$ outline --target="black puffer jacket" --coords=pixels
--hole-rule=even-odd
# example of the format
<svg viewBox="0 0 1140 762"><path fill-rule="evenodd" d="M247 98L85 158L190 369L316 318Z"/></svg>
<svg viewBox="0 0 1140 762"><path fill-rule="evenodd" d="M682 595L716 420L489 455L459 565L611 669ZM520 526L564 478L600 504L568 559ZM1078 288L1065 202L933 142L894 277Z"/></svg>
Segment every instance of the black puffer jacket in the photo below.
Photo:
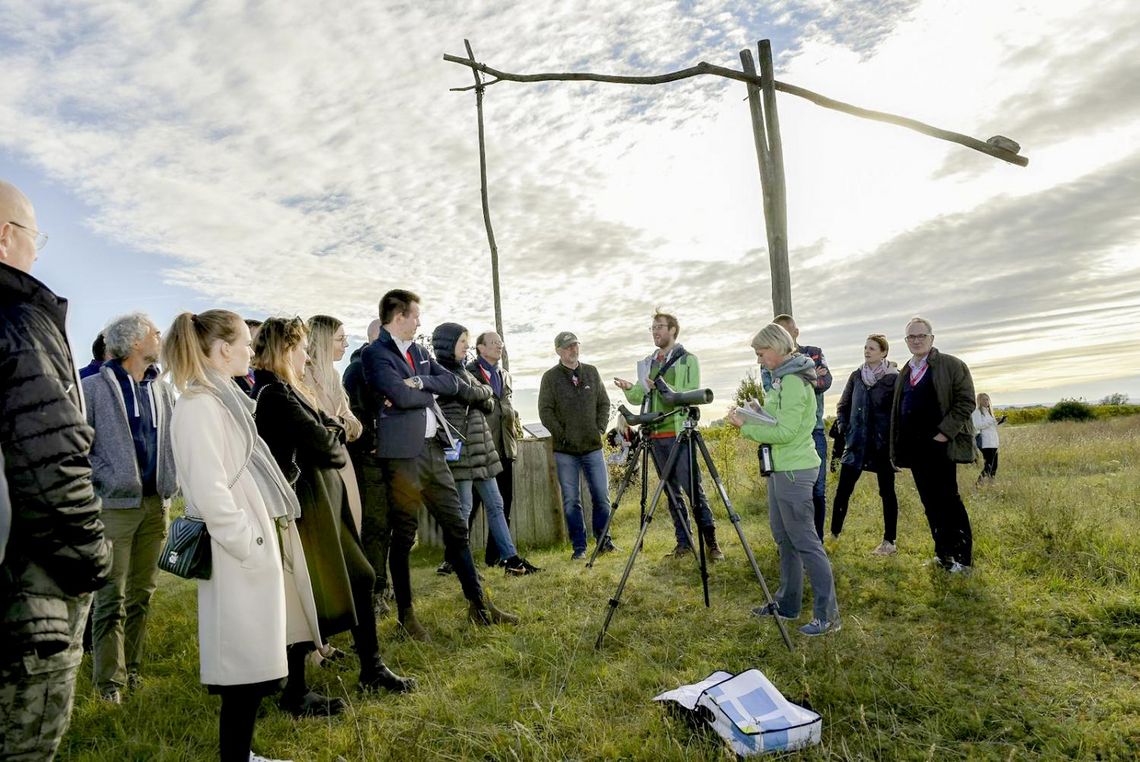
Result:
<svg viewBox="0 0 1140 762"><path fill-rule="evenodd" d="M460 460L449 463L454 479L458 481L495 478L503 469L486 416L494 410L493 392L490 387L478 382L455 357L455 344L467 330L456 323L445 323L436 328L433 334L433 347L438 363L456 376L459 382L458 394L451 396L439 396L438 402L449 423L463 438Z"/></svg>
<svg viewBox="0 0 1140 762"><path fill-rule="evenodd" d="M0 446L3 450L12 514L11 534L0 576L0 658L17 657L32 649L45 656L68 646L66 598L100 588L110 568L110 548L104 537L100 502L93 491L88 453L94 436L85 419L72 357L65 335L67 303L32 276L0 262Z"/></svg>

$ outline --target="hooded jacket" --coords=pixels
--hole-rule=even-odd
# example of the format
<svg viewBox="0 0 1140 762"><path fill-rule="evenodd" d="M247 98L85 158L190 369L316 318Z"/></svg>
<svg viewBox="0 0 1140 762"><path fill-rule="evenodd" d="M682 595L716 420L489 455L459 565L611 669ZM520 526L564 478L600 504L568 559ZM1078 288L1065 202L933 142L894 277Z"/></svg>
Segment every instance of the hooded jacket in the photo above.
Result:
<svg viewBox="0 0 1140 762"><path fill-rule="evenodd" d="M164 500L170 499L178 489L169 426L174 407L174 396L169 386L149 371L143 382L149 394L139 395L131 378L126 385L117 375L111 363L107 363L94 375L82 380L82 386L87 404L86 419L96 432L90 456L94 483L105 509L137 508L141 504L144 488L131 421L132 416L142 426L137 410L140 405L148 405L150 415L144 418L154 422L157 448L155 470L156 493ZM130 397L125 396L124 387L132 393Z"/></svg>
<svg viewBox="0 0 1140 762"><path fill-rule="evenodd" d="M84 417L76 375L65 331L67 303L32 276L0 262L0 448L4 453L12 520L5 560L0 568L0 660L18 659L30 651L45 656L61 652L70 645L68 598L99 588L110 569L110 551L99 516L101 505L93 490L88 456L93 434Z"/></svg>
<svg viewBox="0 0 1140 762"><path fill-rule="evenodd" d="M437 400L449 424L463 441L459 460L448 463L454 479L458 481L490 479L502 472L502 465L486 415L494 410L493 392L490 386L479 383L455 357L455 344L467 330L456 323L444 323L433 331L433 347L438 363L457 377L458 389L456 394L440 395Z"/></svg>
<svg viewBox="0 0 1140 762"><path fill-rule="evenodd" d="M816 451L812 433L815 427L817 406L815 386L816 378L815 362L810 357L796 353L771 372L772 383L763 405L764 410L777 419L777 424L747 423L740 429L744 436L757 442L771 444L774 471L818 470L821 461Z"/></svg>

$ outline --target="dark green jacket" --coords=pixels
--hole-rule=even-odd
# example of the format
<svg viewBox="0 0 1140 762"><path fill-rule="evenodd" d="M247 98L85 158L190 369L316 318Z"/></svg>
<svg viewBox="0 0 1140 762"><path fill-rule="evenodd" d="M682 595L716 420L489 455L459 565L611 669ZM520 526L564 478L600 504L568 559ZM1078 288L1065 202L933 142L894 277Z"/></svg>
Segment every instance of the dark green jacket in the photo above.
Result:
<svg viewBox="0 0 1140 762"><path fill-rule="evenodd" d="M608 423L610 407L609 399L598 372L594 366L580 363L577 369L579 383L573 384L573 371L560 363L544 373L540 385L538 405L541 423L551 433L554 452L581 455L600 449L602 445L602 435Z"/></svg>
<svg viewBox="0 0 1140 762"><path fill-rule="evenodd" d="M975 461L975 445L971 415L976 405L973 381L968 366L957 357L939 352L936 348L932 348L927 361L942 417L937 430L948 438L947 455L955 463L971 463ZM911 371L911 359L903 365L895 386L890 426L891 436L890 453L892 463L899 466L908 465L899 445L900 429L899 421L903 388L909 383Z"/></svg>
<svg viewBox="0 0 1140 762"><path fill-rule="evenodd" d="M666 383L676 392L688 391L700 388L700 370L697 358L678 344L674 348L673 353L681 352L680 357L668 367L663 376ZM656 387L647 392L640 382L636 382L630 389L624 392L626 398L629 402L641 405L648 395L649 403L648 412L670 412L676 408L665 403ZM646 426L651 435L670 434L675 436L683 429L684 419L681 415L674 415L656 424ZM653 371L648 378L651 384L659 374ZM656 355L655 351L647 359L652 360Z"/></svg>

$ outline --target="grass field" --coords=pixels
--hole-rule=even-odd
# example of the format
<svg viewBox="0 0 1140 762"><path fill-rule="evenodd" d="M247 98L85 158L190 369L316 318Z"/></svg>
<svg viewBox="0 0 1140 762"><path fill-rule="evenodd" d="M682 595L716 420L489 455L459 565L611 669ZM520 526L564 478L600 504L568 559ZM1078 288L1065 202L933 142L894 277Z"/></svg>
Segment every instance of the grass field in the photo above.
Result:
<svg viewBox="0 0 1140 762"><path fill-rule="evenodd" d="M868 555L881 537L881 513L872 477L860 481L840 545L832 557L844 626L838 634L810 640L795 634L796 653L787 652L773 624L747 615L762 597L721 507L712 499L727 560L711 569L711 608L703 607L695 564L661 559L674 543L664 507L630 579L602 652L592 646L627 553L603 557L593 570L569 561L569 548L527 552L543 573L509 580L495 570L484 574L497 603L523 616L520 626L478 629L468 623L457 581L432 574L438 555L417 551L413 572L419 615L436 639L427 645L399 638L393 617L379 623L384 656L397 671L419 677L421 689L412 695L357 698L353 668L309 670L316 688L351 699L351 711L338 719L297 721L269 706L259 722L254 749L270 756L300 760L423 759L728 759L724 745L663 712L650 697L718 670L761 669L790 700L808 704L823 716L823 744L794 756L812 759L1136 759L1140 749L1140 417L1004 428L997 483L975 492L973 466L959 468L960 481L974 528L976 569L970 577L951 577L925 566L933 547L909 474L900 475L899 555L885 560ZM107 706L93 698L86 660L80 679L73 718L59 758L82 760L194 760L215 758L218 701L198 684L194 585L164 574L154 602L143 685L120 706ZM754 477L754 448L734 438L709 437L749 540L772 587L777 573L762 487ZM637 503L626 499L616 519L615 541L627 552L637 531Z"/></svg>

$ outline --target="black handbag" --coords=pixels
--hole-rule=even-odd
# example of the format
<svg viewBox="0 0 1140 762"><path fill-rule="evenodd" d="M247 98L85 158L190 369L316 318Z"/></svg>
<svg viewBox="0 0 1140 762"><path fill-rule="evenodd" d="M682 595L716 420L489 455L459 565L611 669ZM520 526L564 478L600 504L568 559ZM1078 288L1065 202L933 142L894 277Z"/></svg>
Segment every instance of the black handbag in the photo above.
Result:
<svg viewBox="0 0 1140 762"><path fill-rule="evenodd" d="M186 579L211 579L212 560L209 534L204 521L200 518L183 515L177 518L171 523L166 540L158 561L158 568Z"/></svg>

